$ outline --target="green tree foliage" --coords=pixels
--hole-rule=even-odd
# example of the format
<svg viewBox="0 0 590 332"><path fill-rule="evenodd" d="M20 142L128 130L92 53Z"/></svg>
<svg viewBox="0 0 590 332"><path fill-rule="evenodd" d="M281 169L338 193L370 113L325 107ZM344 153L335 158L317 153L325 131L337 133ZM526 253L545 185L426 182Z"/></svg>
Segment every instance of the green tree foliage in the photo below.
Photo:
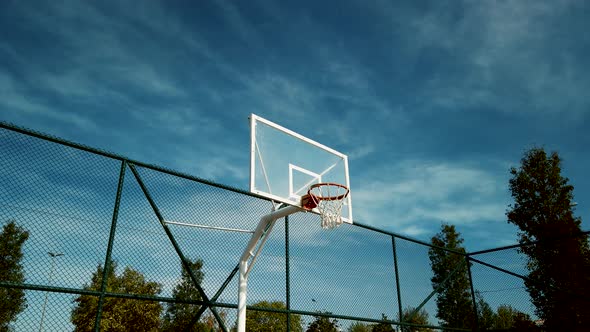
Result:
<svg viewBox="0 0 590 332"><path fill-rule="evenodd" d="M478 315L478 326L480 330L488 330L494 328L496 320L496 314L488 303L484 299L480 292L476 292L476 299Z"/></svg>
<svg viewBox="0 0 590 332"><path fill-rule="evenodd" d="M351 324L347 330L347 332L371 332L371 325L360 322L355 322Z"/></svg>
<svg viewBox="0 0 590 332"><path fill-rule="evenodd" d="M529 274L525 284L535 306L537 315L544 320L545 328L549 330L572 331L586 330L590 324L590 255L587 236L579 236L581 219L573 215L572 207L573 197L573 186L568 184L569 180L561 175L561 159L555 152L548 156L543 148L533 148L524 154L519 168L511 168L511 177L509 185L514 202L507 213L508 222L518 226L519 242L524 245L520 250L528 257L527 265ZM532 241L541 241L538 245L529 245Z"/></svg>
<svg viewBox="0 0 590 332"><path fill-rule="evenodd" d="M445 327L462 328L474 328L475 317L472 303L468 273L465 256L434 247L429 249L429 255L433 276L431 279L433 289L441 287L436 298L437 312L436 317L440 319L441 325ZM441 227L441 231L432 238L431 243L436 246L453 250L460 253L466 253L462 245L463 240L453 225L443 224Z"/></svg>
<svg viewBox="0 0 590 332"><path fill-rule="evenodd" d="M507 330L513 327L514 323L515 317L518 312L508 305L502 305L497 308L497 312L496 317L494 323L494 328L500 330Z"/></svg>
<svg viewBox="0 0 590 332"><path fill-rule="evenodd" d="M223 331L219 323L215 317L211 312L206 312L201 319L197 326L199 326L195 330L206 332L214 332ZM221 320L225 323L227 319L227 312L225 309L217 307L216 310Z"/></svg>
<svg viewBox="0 0 590 332"><path fill-rule="evenodd" d="M187 328L201 306L178 302L171 302L166 305L166 309L162 323L162 331L175 331L184 330ZM192 280L187 270L181 264L181 279L179 283L173 290L172 294L175 299L183 301L191 300L200 301L202 297ZM203 263L202 259L189 262L190 267L199 285L201 284L204 276L202 271ZM191 331L204 331L204 323L196 323L191 327Z"/></svg>
<svg viewBox="0 0 590 332"><path fill-rule="evenodd" d="M163 309L159 302L109 297L105 297L100 324L100 331L157 331L160 324L160 316ZM120 275L116 274L117 263L111 260L107 274L106 292L143 295L150 295L155 296L161 292L161 285L155 282L150 282L145 279L144 275L130 267L126 267ZM99 298L91 295L80 295L74 301L75 305L71 314L71 320L75 327L75 331L93 331L98 307ZM92 275L91 282L83 287L84 290L100 291L104 268L100 264Z"/></svg>
<svg viewBox="0 0 590 332"><path fill-rule="evenodd" d="M517 312L514 317L513 327L512 325L511 331L524 332L532 332L543 331L543 329L539 328L532 320L529 315L521 312ZM585 327L584 329L580 329L577 331L588 331ZM550 331L549 329L544 331ZM557 330L560 331L565 331L563 330Z"/></svg>
<svg viewBox="0 0 590 332"><path fill-rule="evenodd" d="M428 321L429 316L425 309L421 309L421 310L414 314L415 308L413 307L408 307L403 310L402 315L402 322L420 325L429 325L429 319ZM401 332L428 332L433 330L423 327L411 326L401 326Z"/></svg>
<svg viewBox="0 0 590 332"><path fill-rule="evenodd" d="M518 311L514 309L508 305L502 305L498 307L497 312L496 313L492 330L499 330L522 331L540 331L539 327L533 322L529 315Z"/></svg>
<svg viewBox="0 0 590 332"><path fill-rule="evenodd" d="M287 315L283 313L251 310L247 310L246 315L246 329L250 332L276 332L287 331ZM278 301L273 302L262 301L252 305L256 307L286 310L286 306L285 303ZM295 314L291 314L290 321L290 331L299 332L303 331L301 316Z"/></svg>
<svg viewBox="0 0 590 332"><path fill-rule="evenodd" d="M339 332L339 325L337 320L332 318L327 317L318 315L308 326L306 332ZM325 314L330 314L329 312L325 312Z"/></svg>
<svg viewBox="0 0 590 332"><path fill-rule="evenodd" d="M372 330L372 332L395 332L395 331L392 326L393 325L386 323L383 322L373 325ZM389 320L387 316L384 314L382 314L382 320Z"/></svg>
<svg viewBox="0 0 590 332"><path fill-rule="evenodd" d="M24 283L25 279L22 263L23 254L22 249L23 245L29 236L29 232L17 225L15 221L12 220L5 223L0 234L0 281L18 284ZM16 319L18 314L22 312L27 306L24 290L15 288L0 288L0 331L5 331L9 330L10 323Z"/></svg>

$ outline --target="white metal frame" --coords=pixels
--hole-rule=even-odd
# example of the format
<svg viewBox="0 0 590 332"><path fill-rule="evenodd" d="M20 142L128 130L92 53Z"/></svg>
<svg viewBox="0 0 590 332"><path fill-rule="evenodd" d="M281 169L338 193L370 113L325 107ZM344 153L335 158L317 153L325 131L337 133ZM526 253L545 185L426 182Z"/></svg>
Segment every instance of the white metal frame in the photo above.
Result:
<svg viewBox="0 0 590 332"><path fill-rule="evenodd" d="M256 161L257 148L256 135L256 123L259 122L278 130L337 156L343 160L345 171L345 185L350 188L350 183L348 161L348 157L344 154L286 128L282 126L253 114L250 115L251 143L250 174L250 192L264 196L274 201L296 206L300 207L300 201L295 202L287 198L276 195L271 192L269 186L269 192L260 191L255 188ZM352 209L352 196L350 192L345 200L344 204L347 210L347 215L342 217L343 222L353 224ZM260 157L262 170L265 174L264 166ZM319 214L316 208L310 211ZM323 173L325 173L337 164L335 164ZM325 174L319 174L320 177ZM266 179L267 183L268 185L268 179Z"/></svg>

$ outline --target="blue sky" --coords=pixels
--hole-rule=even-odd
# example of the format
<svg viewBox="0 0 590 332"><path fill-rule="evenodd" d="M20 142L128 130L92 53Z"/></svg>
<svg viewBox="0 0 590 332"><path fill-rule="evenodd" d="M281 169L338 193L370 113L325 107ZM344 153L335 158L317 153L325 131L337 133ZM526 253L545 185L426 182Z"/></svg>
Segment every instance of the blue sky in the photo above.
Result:
<svg viewBox="0 0 590 332"><path fill-rule="evenodd" d="M355 220L428 241L444 222L455 224L465 237L468 249L474 250L508 244L515 241L515 227L506 224L505 212L510 201L507 185L510 166L517 165L524 151L535 145L558 151L564 160L563 171L574 186L578 212L588 230L590 181L587 175L590 113L589 36L587 32L590 6L584 1L417 2L361 1L316 2L312 1L217 1L193 1L91 2L67 1L39 3L8 0L0 4L0 119L150 163L160 165L240 188L248 189L249 145L248 114L255 113L349 155Z"/></svg>

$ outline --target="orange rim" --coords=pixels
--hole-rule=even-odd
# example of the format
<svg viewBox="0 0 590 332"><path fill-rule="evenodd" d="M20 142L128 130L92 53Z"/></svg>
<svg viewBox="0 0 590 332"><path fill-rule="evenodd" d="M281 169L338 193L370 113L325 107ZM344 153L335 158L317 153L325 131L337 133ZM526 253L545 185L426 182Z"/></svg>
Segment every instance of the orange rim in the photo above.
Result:
<svg viewBox="0 0 590 332"><path fill-rule="evenodd" d="M318 202L322 200L332 201L337 200L341 200L347 197L349 193L349 188L341 184L335 183L318 183L313 185L309 187L308 193L312 199L313 199ZM312 193L312 190L316 188L322 187L323 186L334 186L342 188L346 190L343 194L335 196L319 196L315 194Z"/></svg>

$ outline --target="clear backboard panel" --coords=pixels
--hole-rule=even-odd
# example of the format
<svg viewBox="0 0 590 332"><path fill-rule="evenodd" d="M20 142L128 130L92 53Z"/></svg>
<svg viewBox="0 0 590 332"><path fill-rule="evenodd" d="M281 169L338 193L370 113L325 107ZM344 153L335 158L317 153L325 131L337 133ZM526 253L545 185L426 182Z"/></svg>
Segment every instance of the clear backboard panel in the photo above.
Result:
<svg viewBox="0 0 590 332"><path fill-rule="evenodd" d="M311 185L322 182L337 183L350 187L347 156L330 148L265 119L252 114L250 118L251 124L251 167L250 188L251 192L267 197L278 202L301 207L301 196L305 195ZM352 224L352 213L351 194L345 199L342 214L342 221ZM318 213L314 208L313 212Z"/></svg>

